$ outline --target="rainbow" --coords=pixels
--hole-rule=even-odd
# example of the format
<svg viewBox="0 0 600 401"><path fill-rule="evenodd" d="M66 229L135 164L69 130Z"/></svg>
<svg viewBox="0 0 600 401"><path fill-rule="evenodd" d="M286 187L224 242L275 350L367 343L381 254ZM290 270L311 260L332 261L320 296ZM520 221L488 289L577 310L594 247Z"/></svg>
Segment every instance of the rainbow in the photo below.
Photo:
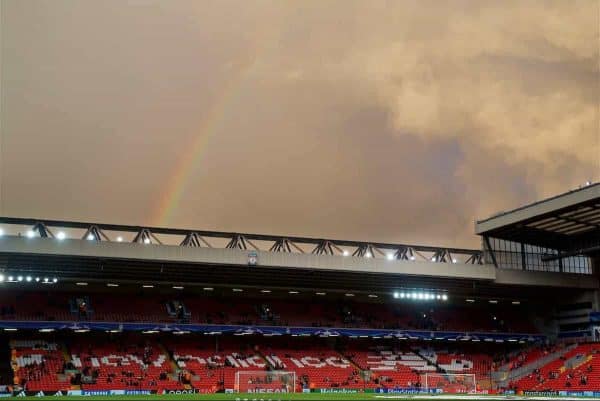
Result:
<svg viewBox="0 0 600 401"><path fill-rule="evenodd" d="M154 210L151 220L154 226L164 226L169 224L174 212L178 207L187 187L191 175L202 156L207 144L222 122L228 106L237 93L236 90L245 79L254 63L255 57L251 60L238 65L224 85L219 94L213 102L198 130L197 134L191 143L185 147L185 152L179 159L171 175L167 187Z"/></svg>

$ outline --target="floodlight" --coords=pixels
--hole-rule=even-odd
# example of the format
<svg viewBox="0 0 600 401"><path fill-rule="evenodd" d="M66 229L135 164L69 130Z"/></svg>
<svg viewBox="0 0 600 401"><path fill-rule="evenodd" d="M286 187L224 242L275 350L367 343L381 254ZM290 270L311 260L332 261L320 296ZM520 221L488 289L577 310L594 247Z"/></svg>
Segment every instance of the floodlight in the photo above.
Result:
<svg viewBox="0 0 600 401"><path fill-rule="evenodd" d="M390 260L394 260L394 254L392 253L388 253L387 255L387 259Z"/></svg>
<svg viewBox="0 0 600 401"><path fill-rule="evenodd" d="M447 294L443 294L442 296L442 300L445 301L449 300L448 299L448 295Z"/></svg>
<svg viewBox="0 0 600 401"><path fill-rule="evenodd" d="M60 240L66 239L65 238L66 236L64 232L60 231L62 232L58 232L56 238Z"/></svg>
<svg viewBox="0 0 600 401"><path fill-rule="evenodd" d="M122 242L123 241L123 237L119 236L116 238L117 243L118 242Z"/></svg>
<svg viewBox="0 0 600 401"><path fill-rule="evenodd" d="M35 236L35 232L31 230L29 230L28 232L27 230L26 236L29 238L33 238Z"/></svg>

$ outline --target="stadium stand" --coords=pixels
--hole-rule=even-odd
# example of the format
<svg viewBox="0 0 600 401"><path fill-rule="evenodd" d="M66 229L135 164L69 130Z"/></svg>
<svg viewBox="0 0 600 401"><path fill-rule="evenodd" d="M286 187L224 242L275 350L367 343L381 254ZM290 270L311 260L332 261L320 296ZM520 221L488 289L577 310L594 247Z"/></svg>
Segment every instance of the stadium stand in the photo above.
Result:
<svg viewBox="0 0 600 401"><path fill-rule="evenodd" d="M54 342L47 342L43 340L14 340L10 342L11 350L11 361L14 372L14 383L32 391L41 390L41 391L60 390L65 390L70 388L70 383L64 372L66 366L65 362L64 352L60 345Z"/></svg>
<svg viewBox="0 0 600 401"><path fill-rule="evenodd" d="M85 320L111 322L174 322L245 325L246 324L321 327L383 328L392 329L444 330L534 333L539 331L526 319L510 319L510 310L499 308L491 312L485 308L469 308L441 305L435 306L415 306L410 309L401 306L375 303L325 302L296 302L265 298L245 299L245 302L236 302L237 299L206 296L177 300L148 297L142 293L125 295L111 294L52 292L33 292L15 293L5 292L0 297L0 320L71 321ZM175 304L181 304L185 312L181 318L173 310ZM80 309L82 303L86 305L85 314Z"/></svg>
<svg viewBox="0 0 600 401"><path fill-rule="evenodd" d="M159 343L139 338L128 337L117 341L95 338L93 344L89 341L84 339L76 339L70 343L71 361L72 366L80 372L81 376L79 383L82 389L95 390L120 389L148 389L152 390L165 389L179 389L183 387L179 380L172 380L173 369L169 355Z"/></svg>

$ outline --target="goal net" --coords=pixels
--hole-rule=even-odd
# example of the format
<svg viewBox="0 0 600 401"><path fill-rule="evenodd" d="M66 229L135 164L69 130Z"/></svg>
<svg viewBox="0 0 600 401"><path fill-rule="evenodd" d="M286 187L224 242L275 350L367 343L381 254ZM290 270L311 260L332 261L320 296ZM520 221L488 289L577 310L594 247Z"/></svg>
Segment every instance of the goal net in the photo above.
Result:
<svg viewBox="0 0 600 401"><path fill-rule="evenodd" d="M473 394L477 392L476 374L462 374L440 373L427 373L422 376L422 386L425 391L440 391L444 393L465 394Z"/></svg>
<svg viewBox="0 0 600 401"><path fill-rule="evenodd" d="M235 375L235 383L234 391L242 393L278 393L295 392L296 388L296 373L287 371L237 371Z"/></svg>

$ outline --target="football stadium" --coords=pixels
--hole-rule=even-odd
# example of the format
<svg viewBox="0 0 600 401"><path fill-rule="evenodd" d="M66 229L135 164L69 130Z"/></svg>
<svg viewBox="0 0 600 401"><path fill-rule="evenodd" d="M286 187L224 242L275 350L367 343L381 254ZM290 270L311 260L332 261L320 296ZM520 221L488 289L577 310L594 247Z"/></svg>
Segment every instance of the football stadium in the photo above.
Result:
<svg viewBox="0 0 600 401"><path fill-rule="evenodd" d="M371 243L346 240L119 225L112 222L82 222L0 217L0 342L0 373L2 396L68 397L148 399L271 400L435 399L588 397L600 399L600 183L590 185L475 222L474 232L481 238L481 249L452 249L414 244Z"/></svg>

